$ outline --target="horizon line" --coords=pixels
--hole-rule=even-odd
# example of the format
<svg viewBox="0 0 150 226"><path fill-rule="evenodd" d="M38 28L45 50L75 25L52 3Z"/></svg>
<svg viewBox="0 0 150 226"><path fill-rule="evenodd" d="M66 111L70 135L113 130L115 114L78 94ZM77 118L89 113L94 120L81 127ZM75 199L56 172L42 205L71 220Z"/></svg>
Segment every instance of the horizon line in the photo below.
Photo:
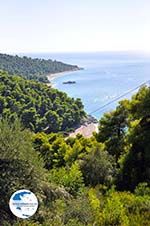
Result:
<svg viewBox="0 0 150 226"><path fill-rule="evenodd" d="M150 51L140 50L100 50L96 51L92 50L94 51L32 51L34 52L28 51L9 51L3 52L5 51L0 51L1 54L8 54L12 55L17 54L69 54L74 53L72 54L77 54L81 53L79 54L98 53L137 53L150 54Z"/></svg>

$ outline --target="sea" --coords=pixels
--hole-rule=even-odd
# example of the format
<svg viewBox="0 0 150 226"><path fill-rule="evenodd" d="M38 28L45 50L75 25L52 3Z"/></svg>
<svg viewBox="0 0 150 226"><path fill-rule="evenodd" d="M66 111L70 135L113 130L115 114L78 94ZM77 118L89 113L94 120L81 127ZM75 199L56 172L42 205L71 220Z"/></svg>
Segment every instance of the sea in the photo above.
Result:
<svg viewBox="0 0 150 226"><path fill-rule="evenodd" d="M85 70L82 70L64 73L53 80L52 81L54 87L58 89L67 93L71 97L76 98L80 98L84 105L85 111L93 116L98 119L100 119L104 113L114 110L120 100L125 99L130 99L133 94L138 91L138 87L145 83L150 86L150 55L139 52L96 52L92 53L35 53L25 54L26 56L55 60L70 64L77 65ZM68 81L75 81L75 84L62 84Z"/></svg>

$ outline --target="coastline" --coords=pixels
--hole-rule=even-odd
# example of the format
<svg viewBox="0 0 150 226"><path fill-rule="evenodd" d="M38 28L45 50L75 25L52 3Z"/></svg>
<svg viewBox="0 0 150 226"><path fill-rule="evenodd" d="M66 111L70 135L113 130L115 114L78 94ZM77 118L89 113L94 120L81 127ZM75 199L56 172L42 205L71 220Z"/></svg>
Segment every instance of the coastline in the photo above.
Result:
<svg viewBox="0 0 150 226"><path fill-rule="evenodd" d="M80 124L80 126L73 131L74 132L69 133L69 137L76 137L77 134L81 134L83 136L88 138L92 136L93 134L93 132L98 132L98 122L94 121L96 120L93 121L93 117L91 116L88 117L89 121L86 121ZM47 77L49 81L50 82L46 85L50 86L54 88L54 84L53 86L52 82L54 79L70 73L71 74L72 72L82 70L81 69L77 70L65 71L61 72L47 75Z"/></svg>
<svg viewBox="0 0 150 226"><path fill-rule="evenodd" d="M60 72L51 74L48 74L47 77L50 83L56 78L60 77L66 74L70 74L77 71L82 70L80 69L76 70L73 70Z"/></svg>
<svg viewBox="0 0 150 226"><path fill-rule="evenodd" d="M73 131L74 132L69 133L69 137L76 137L77 133L78 134L84 135L83 136L88 138L92 136L93 134L93 132L98 132L98 122L94 121L96 120L93 121L93 117L91 116L89 116L88 120L90 121L86 121L80 124L80 126ZM77 69L79 70L74 70L61 72L47 75L47 77L49 81L49 83L47 85L52 87L55 88L53 83L52 82L54 79L62 76L66 74L73 73L73 72L81 70L82 69Z"/></svg>

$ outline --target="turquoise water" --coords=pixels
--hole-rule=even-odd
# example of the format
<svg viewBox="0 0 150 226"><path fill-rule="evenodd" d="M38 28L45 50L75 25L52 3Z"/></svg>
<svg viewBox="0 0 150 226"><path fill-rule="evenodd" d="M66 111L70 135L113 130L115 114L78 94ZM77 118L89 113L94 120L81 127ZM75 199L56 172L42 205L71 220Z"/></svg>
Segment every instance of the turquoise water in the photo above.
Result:
<svg viewBox="0 0 150 226"><path fill-rule="evenodd" d="M84 104L86 112L91 114L97 118L100 118L104 112L114 109L118 102L116 102L108 106L101 111L91 113L96 109L106 104L115 98L133 88L150 79L150 56L138 53L129 53L125 52L115 53L112 52L108 53L87 53L49 54L29 54L33 57L49 58L59 60L68 63L77 65L84 68L84 70L68 73L62 74L64 75L53 80L53 85L60 90L66 92L69 96L77 98L81 98ZM76 84L68 84L66 85L62 83L69 80L76 81ZM133 93L131 93L125 97L130 98Z"/></svg>

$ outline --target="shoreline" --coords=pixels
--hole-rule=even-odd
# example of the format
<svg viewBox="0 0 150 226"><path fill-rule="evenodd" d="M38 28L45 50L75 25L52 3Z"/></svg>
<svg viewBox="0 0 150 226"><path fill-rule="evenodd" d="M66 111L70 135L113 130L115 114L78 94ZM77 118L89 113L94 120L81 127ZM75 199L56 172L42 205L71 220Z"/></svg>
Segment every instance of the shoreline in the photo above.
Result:
<svg viewBox="0 0 150 226"><path fill-rule="evenodd" d="M50 83L51 83L51 85L53 80L66 74L69 74L70 72L70 74L77 71L78 71L82 70L80 69L76 70L73 70L60 72L51 74L48 74L47 77Z"/></svg>

